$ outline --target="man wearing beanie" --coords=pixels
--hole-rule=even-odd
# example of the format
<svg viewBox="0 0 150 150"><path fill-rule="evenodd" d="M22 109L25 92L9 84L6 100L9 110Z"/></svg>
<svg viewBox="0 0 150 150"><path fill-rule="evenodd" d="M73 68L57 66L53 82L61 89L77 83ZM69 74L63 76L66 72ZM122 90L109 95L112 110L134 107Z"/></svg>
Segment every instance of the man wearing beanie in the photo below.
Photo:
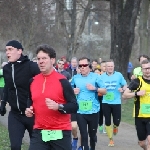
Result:
<svg viewBox="0 0 150 150"><path fill-rule="evenodd" d="M21 43L15 40L10 40L6 45L6 56L8 59L8 64L5 65L3 69L3 74L5 83L3 100L1 102L1 115L4 116L6 112L5 104L8 102L11 108L8 118L8 127L9 135L11 146L11 150L21 150L22 139L23 139L26 128L27 129L29 133L30 138L31 136L32 131L33 127L34 119L33 117L29 118L25 116L25 110L27 106L27 100L29 96L29 80L36 75L40 73L37 63L34 62L29 60L28 57L23 55L23 48Z"/></svg>

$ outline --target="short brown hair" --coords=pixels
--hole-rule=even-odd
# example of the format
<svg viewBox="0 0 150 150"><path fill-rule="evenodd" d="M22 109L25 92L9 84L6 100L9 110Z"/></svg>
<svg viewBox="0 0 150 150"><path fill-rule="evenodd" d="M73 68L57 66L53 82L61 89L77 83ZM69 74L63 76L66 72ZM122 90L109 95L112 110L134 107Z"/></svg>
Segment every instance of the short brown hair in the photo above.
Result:
<svg viewBox="0 0 150 150"><path fill-rule="evenodd" d="M50 58L56 58L56 53L54 49L50 46L47 44L42 44L44 45L40 45L37 47L36 54L37 54L41 51L42 51L47 54L48 54Z"/></svg>
<svg viewBox="0 0 150 150"><path fill-rule="evenodd" d="M141 65L150 63L150 60L146 59L142 61Z"/></svg>

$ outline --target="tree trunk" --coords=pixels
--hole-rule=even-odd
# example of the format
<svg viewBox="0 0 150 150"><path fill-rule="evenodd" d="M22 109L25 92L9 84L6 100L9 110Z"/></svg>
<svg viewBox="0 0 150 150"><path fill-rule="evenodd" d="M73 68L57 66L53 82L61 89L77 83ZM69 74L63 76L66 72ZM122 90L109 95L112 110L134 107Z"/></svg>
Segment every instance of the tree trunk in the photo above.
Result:
<svg viewBox="0 0 150 150"><path fill-rule="evenodd" d="M71 11L71 29L69 37L68 41L69 40L68 44L67 55L67 59L70 60L71 60L72 57L74 53L73 54L76 44L75 46L76 42L75 44L75 39L76 25L76 15L77 11L76 13L76 7L77 3L76 0L73 0L72 6L73 6L72 10Z"/></svg>
<svg viewBox="0 0 150 150"><path fill-rule="evenodd" d="M148 54L149 46L149 42L148 27L148 23L149 11L149 7L150 1L148 0L144 0L142 1L141 10L140 16L139 27L140 43L140 53Z"/></svg>
<svg viewBox="0 0 150 150"><path fill-rule="evenodd" d="M78 41L82 34L84 29L85 24L89 14L92 4L92 0L88 0L87 4L84 10L82 18L79 20L81 20L80 24L78 21L77 23L77 11L76 9L77 3L81 3L79 1L75 0L71 1L73 2L73 8L70 10L66 10L66 11L70 17L71 21L71 29L72 30L68 31L67 30L64 17L64 8L66 9L64 2L65 1L60 0L56 0L58 5L57 9L59 9L60 10L56 10L58 15L57 16L60 20L59 22L57 18L56 20L58 23L60 22L60 25L64 32L64 36L66 37L67 43L67 59L70 60L77 51L79 46L79 42ZM76 25L79 24L79 26Z"/></svg>
<svg viewBox="0 0 150 150"><path fill-rule="evenodd" d="M132 49L132 47L134 40L134 30L138 13L139 12L140 4L141 0L126 0L126 2L123 6L123 0L112 0L110 1L111 17L111 49L110 58L114 60L115 64L115 70L121 72L126 78L127 70L127 64L128 64Z"/></svg>

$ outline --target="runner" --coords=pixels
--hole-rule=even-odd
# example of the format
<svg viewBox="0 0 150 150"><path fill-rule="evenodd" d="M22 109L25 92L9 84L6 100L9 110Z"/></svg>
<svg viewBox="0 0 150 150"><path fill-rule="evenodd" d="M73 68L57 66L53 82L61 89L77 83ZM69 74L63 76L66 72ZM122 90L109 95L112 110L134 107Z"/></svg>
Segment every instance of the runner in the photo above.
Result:
<svg viewBox="0 0 150 150"><path fill-rule="evenodd" d="M74 92L77 96L77 101L79 105L79 109L77 112L77 122L79 127L81 138L81 146L77 149L80 150L89 150L88 141L88 135L89 133L90 141L90 146L91 150L95 150L96 141L96 135L97 131L99 114L100 106L98 99L98 93L96 92L100 92L101 94L105 94L106 92L105 86L104 85L99 75L92 72L90 72L90 66L89 68L90 62L90 61L87 57L83 57L79 59L79 66L81 73L74 76L71 82L72 87L74 88ZM87 128L88 126L88 130L87 132Z"/></svg>
<svg viewBox="0 0 150 150"><path fill-rule="evenodd" d="M72 130L72 134L73 138L72 143L72 150L76 150L77 148L78 139L77 130L78 125L77 124L77 118L76 113L72 113L74 114L71 114L71 118ZM67 72L71 74L71 78L70 83L74 75L76 75L78 70L78 61L76 57L74 57L71 59L71 63L69 68L65 70L67 71Z"/></svg>
<svg viewBox="0 0 150 150"><path fill-rule="evenodd" d="M56 55L55 50L48 45L42 45L38 46L36 54L37 54L37 58L39 69L40 67L41 74L37 75L32 82L30 86L32 101L28 102L28 108L26 109L26 113L27 117L31 117L35 114L35 119L34 128L30 144L29 150L71 150L71 130L70 113L74 113L77 111L78 107L74 93L72 88L68 80L62 75L54 70L53 65L55 62ZM29 105L33 102L33 106Z"/></svg>
<svg viewBox="0 0 150 150"><path fill-rule="evenodd" d="M99 94L98 92L98 99L100 103L100 107L99 118L99 132L102 133L106 133L105 129L105 125L103 123L104 118L102 106L102 101L103 97L100 92ZM100 65L101 67L101 69L99 69L100 71L99 75L100 74L102 74L106 72L106 61L102 61Z"/></svg>
<svg viewBox="0 0 150 150"><path fill-rule="evenodd" d="M4 116L6 112L6 108L5 107L7 102L8 102L11 108L8 118L8 129L11 146L11 150L21 150L22 140L24 136L25 130L27 130L29 134L30 138L31 138L32 131L33 127L34 119L33 117L29 118L27 118L25 114L25 110L27 106L27 102L29 91L29 80L40 72L40 71L36 63L29 60L28 57L23 55L23 48L21 43L15 40L10 40L6 45L6 55L8 59L8 64L6 64L3 68L3 74L5 83L4 90L4 96L1 102L1 115Z"/></svg>
<svg viewBox="0 0 150 150"><path fill-rule="evenodd" d="M57 61L57 63L58 67L57 72L61 73L63 75L69 80L71 79L71 77L70 73L65 70L64 69L64 61L60 59L60 60Z"/></svg>
<svg viewBox="0 0 150 150"><path fill-rule="evenodd" d="M123 94L123 98L128 99L135 97L134 98L134 111L133 115L135 118L135 123L137 134L137 135L139 142L138 141L139 145L144 149L142 150L150 150L150 61L148 60L143 60L141 64L142 72L142 77L139 77L133 80Z"/></svg>
<svg viewBox="0 0 150 150"><path fill-rule="evenodd" d="M144 75L142 73L141 66L140 67L136 67L133 71L133 76L132 74L131 79L134 79L138 77ZM150 58L146 55L140 55L138 59L140 64L141 65L142 61L145 60L149 59Z"/></svg>
<svg viewBox="0 0 150 150"><path fill-rule="evenodd" d="M7 62L3 62L1 66L0 73L0 100L2 100L3 96L3 92L5 83L4 82L3 71L3 67L7 64L9 64Z"/></svg>
<svg viewBox="0 0 150 150"><path fill-rule="evenodd" d="M120 123L121 119L121 94L124 90L126 88L126 84L127 84L124 78L120 72L118 72L114 71L114 64L113 60L110 60L106 62L106 73L103 73L101 76L102 79L105 85L107 90L107 94L103 96L102 104L104 116L105 116L105 123L106 131L110 141L108 145L109 146L114 146L113 135L113 134L116 135L118 131L118 127ZM113 127L112 129L111 122L111 115L113 118Z"/></svg>
<svg viewBox="0 0 150 150"><path fill-rule="evenodd" d="M94 59L91 64L92 69L93 73L95 69L99 66L100 69L100 65L99 65L97 60L95 59Z"/></svg>

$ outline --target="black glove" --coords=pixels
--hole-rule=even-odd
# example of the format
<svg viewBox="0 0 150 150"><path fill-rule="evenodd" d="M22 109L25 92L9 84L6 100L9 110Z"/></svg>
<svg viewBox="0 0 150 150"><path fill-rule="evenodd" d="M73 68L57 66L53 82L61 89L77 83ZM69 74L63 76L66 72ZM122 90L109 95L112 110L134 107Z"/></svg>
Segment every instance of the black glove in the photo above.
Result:
<svg viewBox="0 0 150 150"><path fill-rule="evenodd" d="M4 116L6 113L6 108L5 105L6 107L6 102L5 101L1 101L0 112L1 116Z"/></svg>

